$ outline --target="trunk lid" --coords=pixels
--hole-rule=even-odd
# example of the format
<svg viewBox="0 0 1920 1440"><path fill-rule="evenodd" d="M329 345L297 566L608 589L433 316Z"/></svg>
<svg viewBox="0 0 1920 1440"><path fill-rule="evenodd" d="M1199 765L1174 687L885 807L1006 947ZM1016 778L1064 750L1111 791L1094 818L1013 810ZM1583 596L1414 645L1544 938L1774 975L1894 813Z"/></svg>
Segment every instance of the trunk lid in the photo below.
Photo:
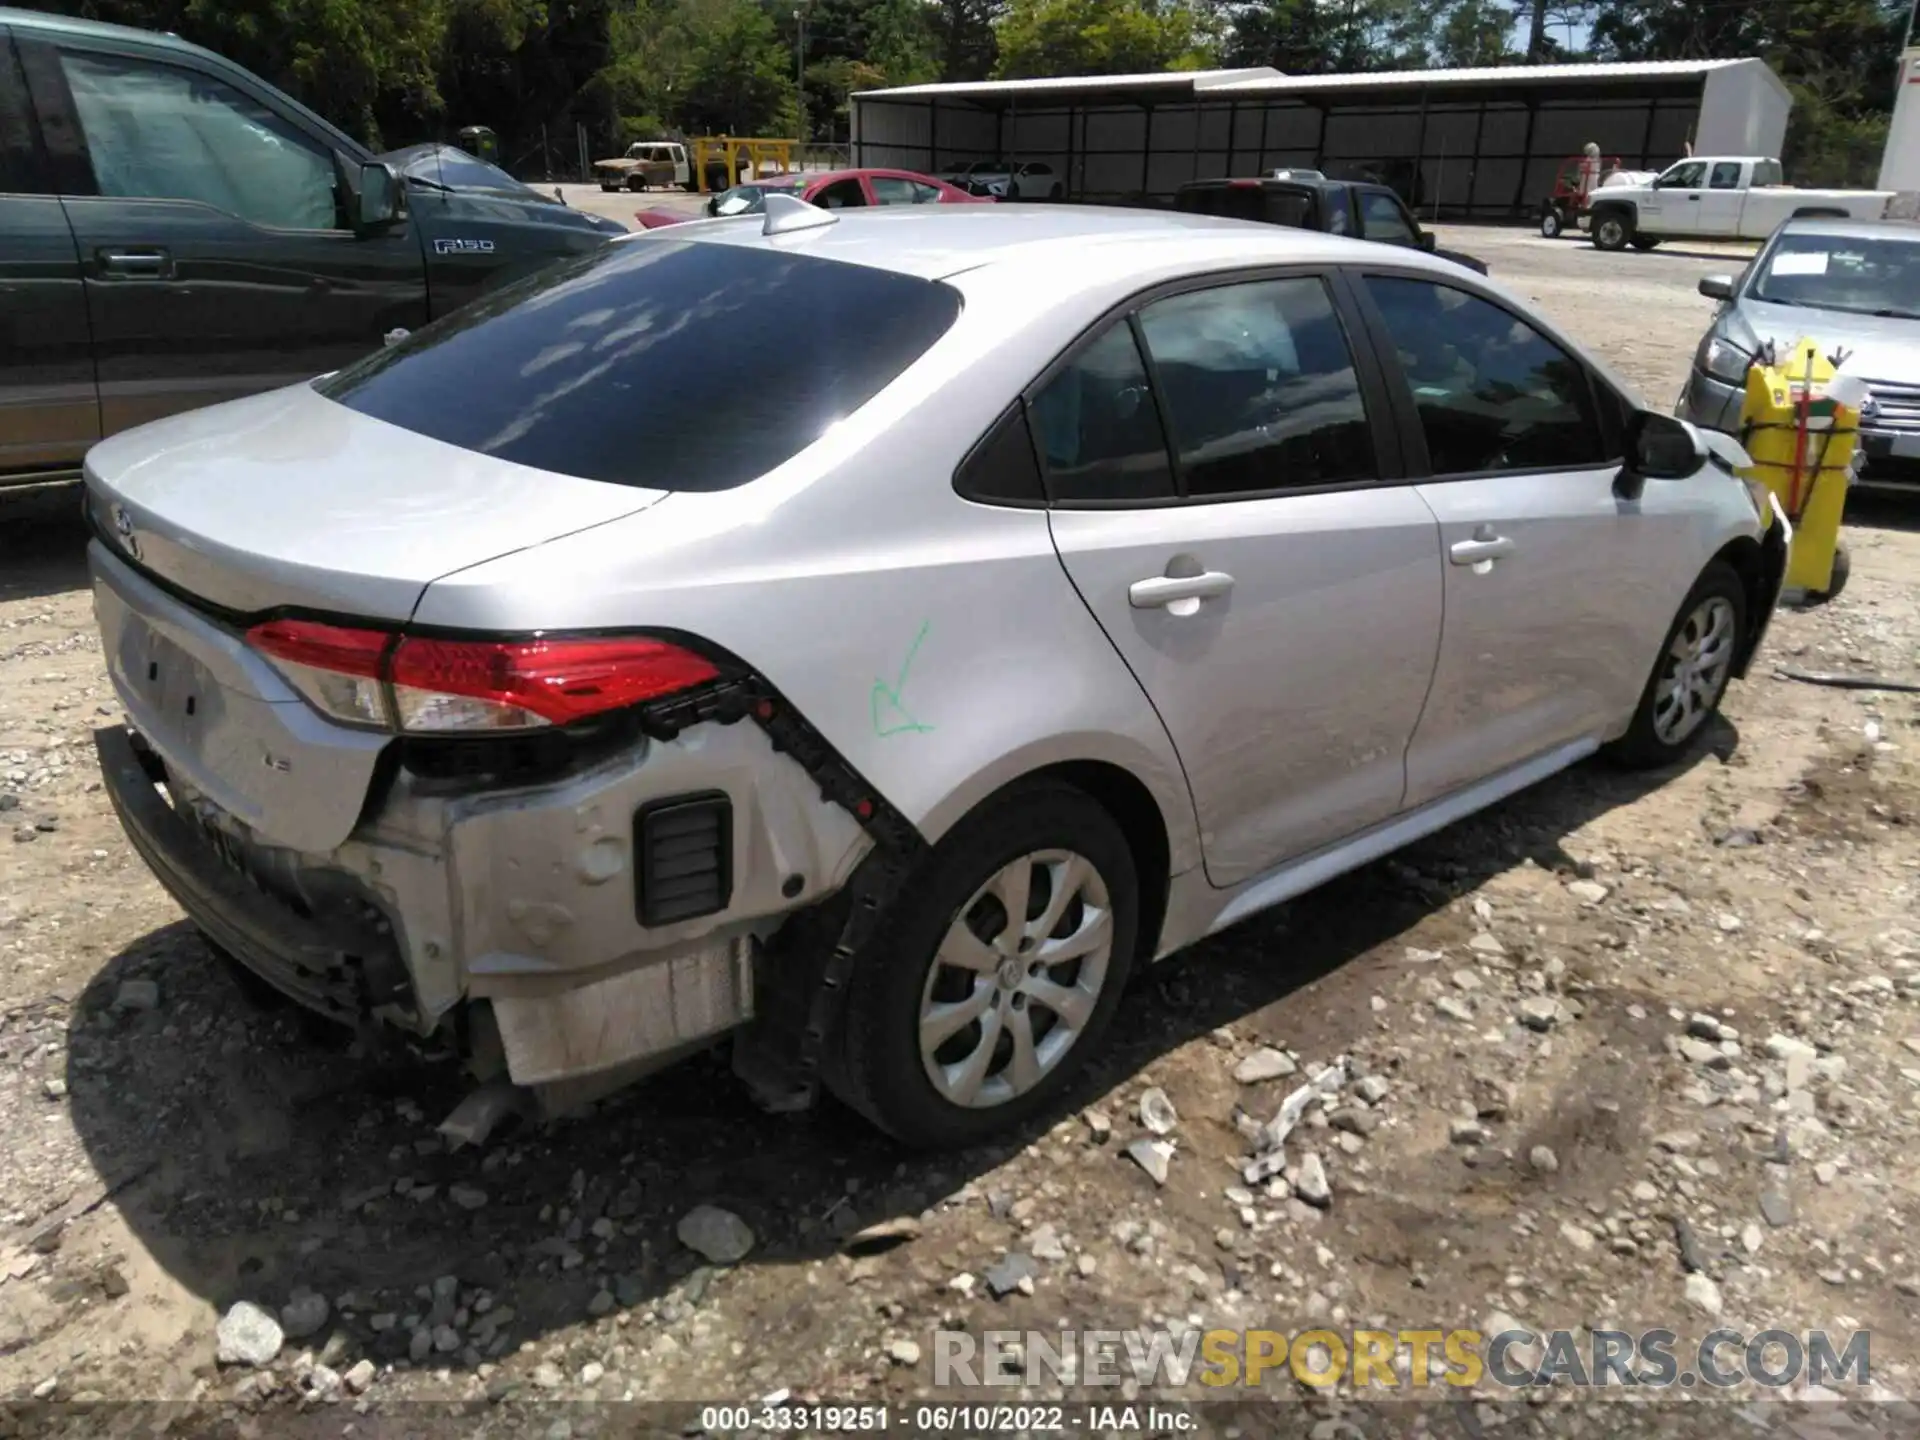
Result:
<svg viewBox="0 0 1920 1440"><path fill-rule="evenodd" d="M433 440L336 404L304 384L178 416L111 438L90 451L86 465L88 505L100 536L144 571L220 610L241 614L295 608L390 622L406 621L429 582L455 571L646 509L667 493L547 473Z"/></svg>

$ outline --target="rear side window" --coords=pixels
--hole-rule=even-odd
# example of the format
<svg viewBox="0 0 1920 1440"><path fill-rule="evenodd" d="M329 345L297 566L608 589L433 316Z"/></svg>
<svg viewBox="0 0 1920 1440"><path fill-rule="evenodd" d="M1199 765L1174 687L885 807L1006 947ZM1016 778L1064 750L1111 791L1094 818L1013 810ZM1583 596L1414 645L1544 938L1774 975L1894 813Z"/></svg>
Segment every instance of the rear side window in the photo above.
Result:
<svg viewBox="0 0 1920 1440"><path fill-rule="evenodd" d="M1130 325L1121 320L1089 344L1034 397L1032 422L1034 437L1044 459L1050 498L1055 502L1135 503L1172 498L1175 492L1165 439L1143 360Z"/></svg>
<svg viewBox="0 0 1920 1440"><path fill-rule="evenodd" d="M353 410L446 443L531 467L609 483L685 491L718 491L742 484L782 464L861 407L923 354L958 318L960 295L943 284L869 267L740 246L683 241L655 235L609 244L488 295L316 385L321 393Z"/></svg>
<svg viewBox="0 0 1920 1440"><path fill-rule="evenodd" d="M1380 312L1416 406L1434 476L1446 477L1520 470L1553 471L1603 463L1606 450L1596 423L1586 369L1556 344L1507 311L1463 291L1427 281L1368 276L1365 284Z"/></svg>

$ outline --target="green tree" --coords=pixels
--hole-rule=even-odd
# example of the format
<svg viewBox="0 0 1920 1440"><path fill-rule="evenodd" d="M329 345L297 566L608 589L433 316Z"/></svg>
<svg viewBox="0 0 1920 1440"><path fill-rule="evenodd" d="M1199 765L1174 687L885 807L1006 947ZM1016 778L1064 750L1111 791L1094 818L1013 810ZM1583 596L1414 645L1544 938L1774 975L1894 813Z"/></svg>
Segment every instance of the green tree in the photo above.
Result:
<svg viewBox="0 0 1920 1440"><path fill-rule="evenodd" d="M946 81L975 81L985 79L993 72L998 53L995 22L1004 9L1003 0L931 0L928 16L939 66L939 78Z"/></svg>
<svg viewBox="0 0 1920 1440"><path fill-rule="evenodd" d="M1513 57L1508 44L1514 18L1513 11L1490 0L1458 0L1447 13L1439 31L1437 57L1443 65L1459 67L1492 66L1508 63Z"/></svg>
<svg viewBox="0 0 1920 1440"><path fill-rule="evenodd" d="M1873 181L1894 87L1898 45L1907 14L1903 0L1757 0L1742 6L1700 4L1692 0L1600 0L1593 25L1593 48L1599 57L1647 59L1759 56L1785 81L1796 99L1784 157L1790 180L1800 184L1865 184Z"/></svg>
<svg viewBox="0 0 1920 1440"><path fill-rule="evenodd" d="M1012 0L997 24L998 74L1009 77L1079 74L1119 74L1202 68L1213 62L1212 38L1195 8L1178 0Z"/></svg>
<svg viewBox="0 0 1920 1440"><path fill-rule="evenodd" d="M686 38L688 43L685 92L675 100L676 118L690 131L738 135L793 134L795 116L790 51L784 47L768 11L754 0L712 0L689 10Z"/></svg>

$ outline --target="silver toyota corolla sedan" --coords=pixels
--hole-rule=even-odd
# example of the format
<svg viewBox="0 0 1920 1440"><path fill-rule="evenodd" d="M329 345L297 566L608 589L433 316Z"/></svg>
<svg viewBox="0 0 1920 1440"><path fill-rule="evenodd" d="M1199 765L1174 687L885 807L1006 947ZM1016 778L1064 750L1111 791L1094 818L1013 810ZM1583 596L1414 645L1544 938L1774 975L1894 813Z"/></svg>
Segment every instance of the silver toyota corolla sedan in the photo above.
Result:
<svg viewBox="0 0 1920 1440"><path fill-rule="evenodd" d="M1646 412L1618 379L1489 281L1415 252L1205 217L1077 209L961 207L833 215L776 196L765 214L641 234L502 291L339 374L115 437L90 455L91 560L102 643L130 723L99 733L103 773L131 841L217 948L313 1009L451 1039L560 1106L731 1034L736 1065L770 1103L804 1103L818 1081L906 1142L962 1145L1047 1107L1099 1043L1131 971L1607 749L1634 765L1680 757L1759 645L1779 592L1786 524L1683 422Z"/></svg>
<svg viewBox="0 0 1920 1440"><path fill-rule="evenodd" d="M1784 350L1804 336L1817 340L1827 352L1846 351L1846 368L1869 381L1870 398L1862 413L1859 480L1861 484L1920 490L1920 225L1906 222L1802 218L1785 221L1741 276L1711 275L1698 282L1701 293L1722 303L1695 355L1693 370L1676 412L1696 424L1729 433L1739 432L1746 375L1756 352L1769 340Z"/></svg>

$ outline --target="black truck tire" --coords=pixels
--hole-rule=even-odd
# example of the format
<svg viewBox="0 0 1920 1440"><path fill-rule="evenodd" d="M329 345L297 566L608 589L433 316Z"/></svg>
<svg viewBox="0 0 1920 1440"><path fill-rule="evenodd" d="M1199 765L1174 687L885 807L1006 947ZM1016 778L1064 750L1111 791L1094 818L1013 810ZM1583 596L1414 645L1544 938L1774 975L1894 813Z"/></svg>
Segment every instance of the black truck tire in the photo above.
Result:
<svg viewBox="0 0 1920 1440"><path fill-rule="evenodd" d="M1634 224L1630 212L1618 207L1607 207L1593 211L1591 225L1591 238L1594 246L1602 251L1615 252L1625 249L1634 236Z"/></svg>

